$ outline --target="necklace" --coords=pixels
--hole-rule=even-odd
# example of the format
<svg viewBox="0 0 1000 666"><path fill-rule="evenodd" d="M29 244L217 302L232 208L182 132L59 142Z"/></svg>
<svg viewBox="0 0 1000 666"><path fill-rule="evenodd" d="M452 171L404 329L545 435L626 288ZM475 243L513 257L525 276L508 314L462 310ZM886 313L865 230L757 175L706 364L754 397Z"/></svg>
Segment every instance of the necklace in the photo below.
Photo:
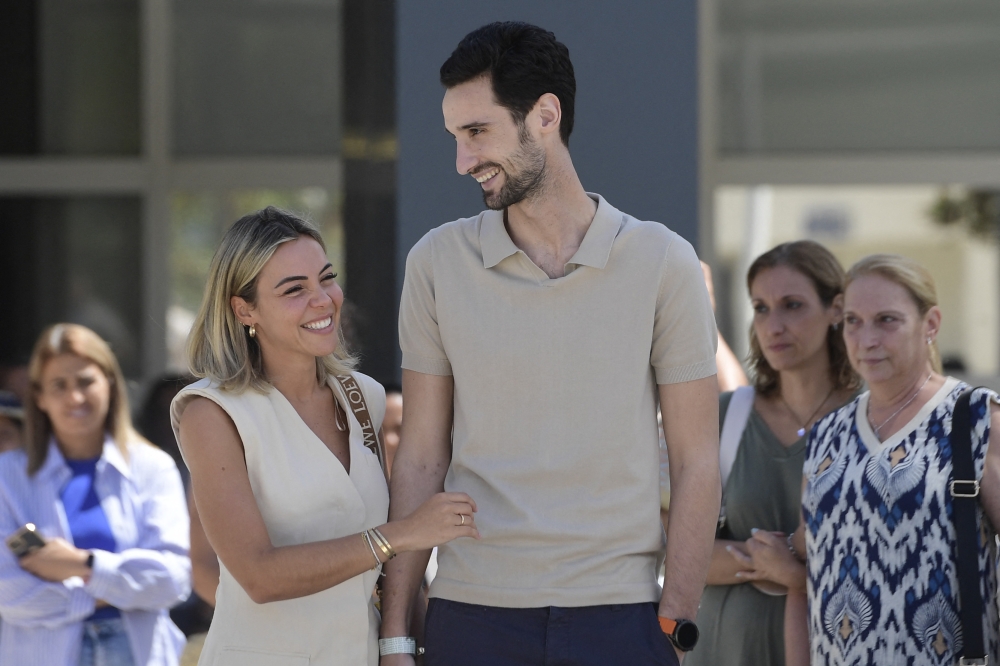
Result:
<svg viewBox="0 0 1000 666"><path fill-rule="evenodd" d="M810 415L804 422L800 420L795 412L785 400L783 396L779 394L780 399L788 411L796 422L801 424L801 426L797 431L797 436L801 438L806 434L806 428L820 410L826 403L832 395L836 387L834 385L824 398Z"/></svg>
<svg viewBox="0 0 1000 666"><path fill-rule="evenodd" d="M346 418L342 419L342 409L339 403L339 401L335 401L335 425L337 429L341 432L347 431L347 426L345 422ZM346 417L346 414L343 416Z"/></svg>
<svg viewBox="0 0 1000 666"><path fill-rule="evenodd" d="M914 401L921 391L929 381L932 375L930 373L914 394L898 409L878 426L875 425L871 418L870 412L871 408L870 398L869 397L868 412L869 410L868 418L869 422L873 429L874 434L880 439L880 430L892 420L896 416Z"/></svg>

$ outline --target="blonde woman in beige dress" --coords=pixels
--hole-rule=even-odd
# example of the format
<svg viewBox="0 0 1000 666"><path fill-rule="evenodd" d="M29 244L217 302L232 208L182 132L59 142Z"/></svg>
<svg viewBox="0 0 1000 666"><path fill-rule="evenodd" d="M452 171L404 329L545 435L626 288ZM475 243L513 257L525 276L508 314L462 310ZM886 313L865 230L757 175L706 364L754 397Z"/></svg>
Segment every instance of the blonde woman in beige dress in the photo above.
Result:
<svg viewBox="0 0 1000 666"><path fill-rule="evenodd" d="M338 327L343 297L318 232L311 225L284 211L268 208L238 220L225 236L212 264L204 302L188 343L192 370L204 379L182 391L172 403L172 421L191 474L195 501L207 535L221 562L215 617L201 657L202 666L377 666L378 615L372 597L381 564L393 553L428 549L459 537L478 538L473 500L463 493L439 493L406 518L387 524L388 492L379 459L365 446L365 427L369 436L379 429L385 410L385 393L377 381L351 370L354 361L344 348ZM342 386L357 383L371 418L358 420L356 393L349 400Z"/></svg>

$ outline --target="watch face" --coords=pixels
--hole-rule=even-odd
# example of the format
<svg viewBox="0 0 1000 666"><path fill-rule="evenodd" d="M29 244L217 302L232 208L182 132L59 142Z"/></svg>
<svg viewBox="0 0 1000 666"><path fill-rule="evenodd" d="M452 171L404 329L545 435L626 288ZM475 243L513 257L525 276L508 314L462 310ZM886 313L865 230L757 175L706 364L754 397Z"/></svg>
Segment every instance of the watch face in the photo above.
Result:
<svg viewBox="0 0 1000 666"><path fill-rule="evenodd" d="M674 633L676 643L679 649L685 651L689 651L694 648L698 641L699 635L699 631L697 627L693 622L681 619L678 623Z"/></svg>

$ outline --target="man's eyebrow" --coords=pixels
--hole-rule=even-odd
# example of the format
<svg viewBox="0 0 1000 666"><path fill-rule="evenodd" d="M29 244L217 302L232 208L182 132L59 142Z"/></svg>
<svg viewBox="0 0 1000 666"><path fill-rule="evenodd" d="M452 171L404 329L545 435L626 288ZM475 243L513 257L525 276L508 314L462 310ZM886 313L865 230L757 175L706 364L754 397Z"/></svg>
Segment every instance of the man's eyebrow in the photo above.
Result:
<svg viewBox="0 0 1000 666"><path fill-rule="evenodd" d="M458 131L465 131L477 127L484 127L489 126L493 123L486 121L477 121L465 124L457 128ZM445 125L445 132L453 136L455 134Z"/></svg>

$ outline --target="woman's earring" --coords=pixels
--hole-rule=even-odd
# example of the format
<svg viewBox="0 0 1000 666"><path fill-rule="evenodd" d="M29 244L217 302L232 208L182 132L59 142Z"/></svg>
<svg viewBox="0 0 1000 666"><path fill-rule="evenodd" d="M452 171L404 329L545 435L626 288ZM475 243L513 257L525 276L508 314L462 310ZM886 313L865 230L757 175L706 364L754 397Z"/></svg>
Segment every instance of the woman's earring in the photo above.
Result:
<svg viewBox="0 0 1000 666"><path fill-rule="evenodd" d="M927 339L927 345L931 345L933 342L933 338L929 337Z"/></svg>
<svg viewBox="0 0 1000 666"><path fill-rule="evenodd" d="M248 331L249 335L251 338L255 338L256 334L255 324L251 324Z"/></svg>

